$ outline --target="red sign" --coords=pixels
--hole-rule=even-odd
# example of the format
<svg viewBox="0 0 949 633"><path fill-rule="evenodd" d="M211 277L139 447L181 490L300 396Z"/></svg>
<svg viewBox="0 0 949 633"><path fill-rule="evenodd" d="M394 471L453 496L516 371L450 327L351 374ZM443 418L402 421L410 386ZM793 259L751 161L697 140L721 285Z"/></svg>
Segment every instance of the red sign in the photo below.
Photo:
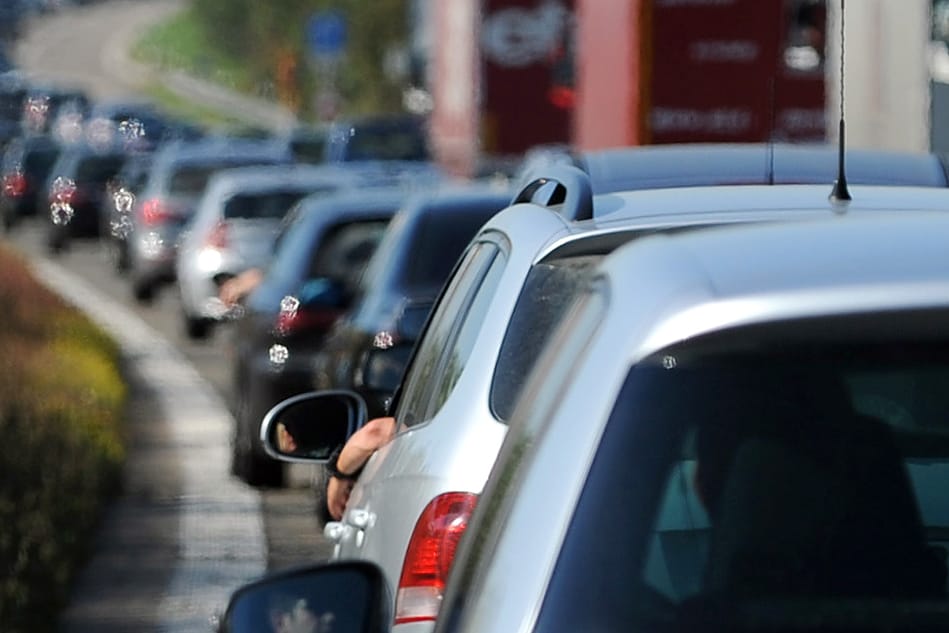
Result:
<svg viewBox="0 0 949 633"><path fill-rule="evenodd" d="M699 142L749 142L773 140L824 140L824 135L823 4L812 0L654 0L652 12L652 80L649 92L648 140L653 143Z"/></svg>
<svg viewBox="0 0 949 633"><path fill-rule="evenodd" d="M536 145L568 142L570 138L572 96L566 83L571 80L572 54L570 50L573 34L573 0L484 0L479 40L483 67L482 102L482 145L485 153L499 155L517 155Z"/></svg>

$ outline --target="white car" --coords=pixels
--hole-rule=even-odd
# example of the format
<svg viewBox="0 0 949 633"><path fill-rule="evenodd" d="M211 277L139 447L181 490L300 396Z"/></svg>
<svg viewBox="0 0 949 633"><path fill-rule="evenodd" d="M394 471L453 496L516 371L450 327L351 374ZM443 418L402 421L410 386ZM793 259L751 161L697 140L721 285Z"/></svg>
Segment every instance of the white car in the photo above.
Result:
<svg viewBox="0 0 949 633"><path fill-rule="evenodd" d="M354 186L357 181L353 173L334 167L302 165L240 167L220 170L212 176L196 206L196 211L181 239L176 256L175 268L186 334L192 338L204 338L215 321L223 316L226 308L217 298L221 282L250 268L264 268L273 254L274 243L282 221L292 207L303 198L315 194L327 194L341 188Z"/></svg>

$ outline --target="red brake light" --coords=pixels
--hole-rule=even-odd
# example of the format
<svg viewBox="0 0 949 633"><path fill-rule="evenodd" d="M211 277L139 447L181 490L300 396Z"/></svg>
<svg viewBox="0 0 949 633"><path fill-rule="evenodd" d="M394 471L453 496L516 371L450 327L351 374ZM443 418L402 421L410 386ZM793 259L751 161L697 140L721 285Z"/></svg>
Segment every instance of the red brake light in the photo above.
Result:
<svg viewBox="0 0 949 633"><path fill-rule="evenodd" d="M274 328L276 335L284 337L307 330L314 330L327 331L338 318L341 313L340 311L325 308L313 310L301 307L292 311L280 311Z"/></svg>
<svg viewBox="0 0 949 633"><path fill-rule="evenodd" d="M428 504L417 522L409 543L396 595L395 624L435 620L458 543L466 528L477 501L477 496L471 493L453 492L440 495Z"/></svg>
<svg viewBox="0 0 949 633"><path fill-rule="evenodd" d="M21 196L26 192L27 184L26 179L23 173L19 171L6 174L3 178L3 194L9 197L17 197Z"/></svg>
<svg viewBox="0 0 949 633"><path fill-rule="evenodd" d="M149 226L162 223L174 217L174 215L160 199L156 198L152 198L143 202L142 207L142 217L144 224Z"/></svg>

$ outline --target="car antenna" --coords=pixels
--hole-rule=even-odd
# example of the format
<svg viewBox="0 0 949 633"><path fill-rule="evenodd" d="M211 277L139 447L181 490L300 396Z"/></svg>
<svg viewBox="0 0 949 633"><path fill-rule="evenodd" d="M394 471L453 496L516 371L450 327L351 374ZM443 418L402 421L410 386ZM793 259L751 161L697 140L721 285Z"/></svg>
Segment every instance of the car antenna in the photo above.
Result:
<svg viewBox="0 0 949 633"><path fill-rule="evenodd" d="M774 136L776 123L775 108L776 110L775 99L775 80L773 76L769 81L769 115L768 152L768 166L767 181L768 185L775 185L774 164Z"/></svg>
<svg viewBox="0 0 949 633"><path fill-rule="evenodd" d="M838 153L838 174L829 198L834 202L846 202L852 200L847 184L845 170L845 122L844 92L845 69L844 65L845 37L844 19L845 9L845 0L840 0L840 43L839 114Z"/></svg>

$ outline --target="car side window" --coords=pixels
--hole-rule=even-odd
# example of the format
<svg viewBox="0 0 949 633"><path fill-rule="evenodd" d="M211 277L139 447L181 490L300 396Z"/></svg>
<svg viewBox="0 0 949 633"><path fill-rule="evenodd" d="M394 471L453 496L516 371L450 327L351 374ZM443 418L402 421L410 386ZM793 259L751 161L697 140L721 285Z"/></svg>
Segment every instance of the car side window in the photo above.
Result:
<svg viewBox="0 0 949 633"><path fill-rule="evenodd" d="M462 258L433 313L430 323L418 345L414 360L407 370L396 418L402 425L413 426L428 420L436 402L443 402L447 394L442 394L440 390L453 386L454 380L441 378L439 373L445 370L446 364L457 365L460 359L462 367L470 348L467 335L462 341L460 348L455 347L460 329L457 325L462 322L472 306L474 294L488 277L492 270L496 271L500 268L494 265L496 260L504 260L498 245L488 241L478 241L471 245ZM490 277L495 280L500 274L496 272ZM481 318L477 318L477 324L481 324ZM467 343L469 350L463 350Z"/></svg>
<svg viewBox="0 0 949 633"><path fill-rule="evenodd" d="M354 289L371 256L375 251L385 232L388 220L384 218L350 222L332 227L326 234L321 245L313 252L307 277L313 279L321 277L327 277L345 284L348 289Z"/></svg>

